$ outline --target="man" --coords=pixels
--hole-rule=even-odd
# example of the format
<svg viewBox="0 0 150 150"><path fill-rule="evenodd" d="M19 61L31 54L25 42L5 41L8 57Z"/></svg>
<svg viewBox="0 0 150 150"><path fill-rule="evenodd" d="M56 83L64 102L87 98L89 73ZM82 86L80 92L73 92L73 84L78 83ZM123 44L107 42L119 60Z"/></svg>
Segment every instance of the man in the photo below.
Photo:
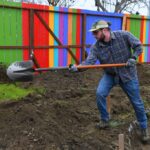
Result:
<svg viewBox="0 0 150 150"><path fill-rule="evenodd" d="M149 135L147 127L147 118L142 100L140 96L139 85L136 68L136 60L137 58L142 52L141 42L134 36L130 33L126 31L115 31L111 32L110 27L111 24L105 21L101 20L102 21L95 22L90 30L97 41L95 43L91 48L89 56L87 58L81 65L88 65L95 64L96 61L99 60L101 64L110 64L125 63L128 65L124 67L116 67L108 68L104 69L104 74L102 78L99 83L96 94L96 100L98 109L100 113L100 116L101 120L99 124L99 128L105 128L109 126L109 121L110 117L107 111L106 106L106 98L109 94L110 90L116 85L119 84L130 100L135 112L141 131L142 142L147 142L149 139ZM74 71L78 71L75 65L72 65L70 69L70 70ZM131 50L132 48L133 52Z"/></svg>

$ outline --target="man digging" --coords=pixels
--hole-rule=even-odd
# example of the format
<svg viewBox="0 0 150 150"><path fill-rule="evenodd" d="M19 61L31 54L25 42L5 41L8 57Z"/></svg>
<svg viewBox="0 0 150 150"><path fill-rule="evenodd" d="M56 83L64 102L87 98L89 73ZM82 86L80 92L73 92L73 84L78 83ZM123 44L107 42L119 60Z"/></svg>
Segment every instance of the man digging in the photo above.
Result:
<svg viewBox="0 0 150 150"><path fill-rule="evenodd" d="M137 75L136 64L136 60L138 56L142 53L142 49L141 42L134 36L129 32L125 31L111 31L110 26L111 24L103 20L95 22L92 26L91 31L96 40L95 44L91 47L89 55L86 59L81 65L91 65L95 64L98 59L101 64L113 64L124 63L128 64L124 67L118 67L104 68L104 74L102 78L99 83L96 93L96 100L98 109L100 113L100 121L98 125L99 128L102 129L109 127L109 123L110 117L106 107L106 99L109 94L110 91L114 86L119 85L127 95L135 111L136 117L138 121L140 127L141 135L141 140L144 142L148 142L150 138L148 131L147 118L143 102L140 95L139 87L139 83ZM76 65L72 65L71 67L70 65L70 70L74 71L78 71ZM132 48L133 52L132 54L131 50Z"/></svg>

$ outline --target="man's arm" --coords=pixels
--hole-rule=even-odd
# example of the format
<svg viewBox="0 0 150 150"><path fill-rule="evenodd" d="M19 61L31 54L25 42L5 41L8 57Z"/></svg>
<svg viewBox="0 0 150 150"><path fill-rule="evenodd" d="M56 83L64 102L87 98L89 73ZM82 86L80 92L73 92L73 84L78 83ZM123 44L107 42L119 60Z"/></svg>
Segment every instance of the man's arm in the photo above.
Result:
<svg viewBox="0 0 150 150"><path fill-rule="evenodd" d="M96 63L97 59L97 49L95 45L93 45L90 50L90 52L88 56L85 61L82 62L81 65L92 65Z"/></svg>
<svg viewBox="0 0 150 150"><path fill-rule="evenodd" d="M79 65L92 65L96 63L97 59L97 50L95 45L93 45L90 50L90 52L85 61L84 61ZM75 64L71 64L69 65L70 71L76 72L81 71L79 72L87 70L87 69L78 70Z"/></svg>
<svg viewBox="0 0 150 150"><path fill-rule="evenodd" d="M129 44L133 50L132 58L133 56L135 59L143 52L141 43L139 39L135 37L132 33L128 32L125 32L125 36Z"/></svg>

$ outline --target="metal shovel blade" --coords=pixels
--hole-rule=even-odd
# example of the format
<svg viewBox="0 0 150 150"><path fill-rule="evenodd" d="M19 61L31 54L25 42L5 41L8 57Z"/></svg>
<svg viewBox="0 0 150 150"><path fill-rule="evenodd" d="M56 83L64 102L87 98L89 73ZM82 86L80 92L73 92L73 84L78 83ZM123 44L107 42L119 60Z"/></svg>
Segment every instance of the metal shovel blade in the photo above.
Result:
<svg viewBox="0 0 150 150"><path fill-rule="evenodd" d="M14 81L31 81L33 80L34 72L48 71L53 70L65 70L70 68L68 67L61 67L45 68L35 68L34 70L34 64L32 60L28 60L30 61L18 61L11 64L7 69L7 75L9 78L10 79Z"/></svg>
<svg viewBox="0 0 150 150"><path fill-rule="evenodd" d="M33 65L34 67L32 60L28 60L30 61L20 61L12 63L7 69L7 73L6 71L8 77L12 80L15 81L32 81L33 79L33 71L34 73Z"/></svg>

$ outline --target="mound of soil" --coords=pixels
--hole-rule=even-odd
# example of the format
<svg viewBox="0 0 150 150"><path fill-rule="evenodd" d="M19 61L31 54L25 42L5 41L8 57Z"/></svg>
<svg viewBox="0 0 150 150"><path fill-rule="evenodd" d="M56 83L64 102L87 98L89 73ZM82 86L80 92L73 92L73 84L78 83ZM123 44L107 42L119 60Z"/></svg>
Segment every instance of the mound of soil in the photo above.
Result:
<svg viewBox="0 0 150 150"><path fill-rule="evenodd" d="M2 83L6 82L10 82L10 80L6 75L6 66L4 64L0 63L0 84L2 81Z"/></svg>
<svg viewBox="0 0 150 150"><path fill-rule="evenodd" d="M146 150L150 149L150 145L145 145L140 142L137 130L135 128L130 132L128 131L129 125L134 125L135 116L134 115L133 109L127 97L118 86L113 89L110 94L111 104L111 113L112 123L112 127L105 130L100 130L94 127L99 120L99 115L95 100L95 92L99 81L103 73L101 69L92 69L84 72L76 73L71 73L67 71L55 71L44 73L35 77L34 81L25 83L21 83L21 87L27 88L32 87L37 89L36 93L27 96L16 102L16 101L0 102L0 149L3 150L114 150L118 148L118 134L124 134L125 138L125 150ZM138 68L140 83L141 93L146 109L150 107L150 67L149 65L140 65ZM2 72L0 81L10 83L6 80L3 80L6 72ZM39 89L44 89L44 92L43 92Z"/></svg>

